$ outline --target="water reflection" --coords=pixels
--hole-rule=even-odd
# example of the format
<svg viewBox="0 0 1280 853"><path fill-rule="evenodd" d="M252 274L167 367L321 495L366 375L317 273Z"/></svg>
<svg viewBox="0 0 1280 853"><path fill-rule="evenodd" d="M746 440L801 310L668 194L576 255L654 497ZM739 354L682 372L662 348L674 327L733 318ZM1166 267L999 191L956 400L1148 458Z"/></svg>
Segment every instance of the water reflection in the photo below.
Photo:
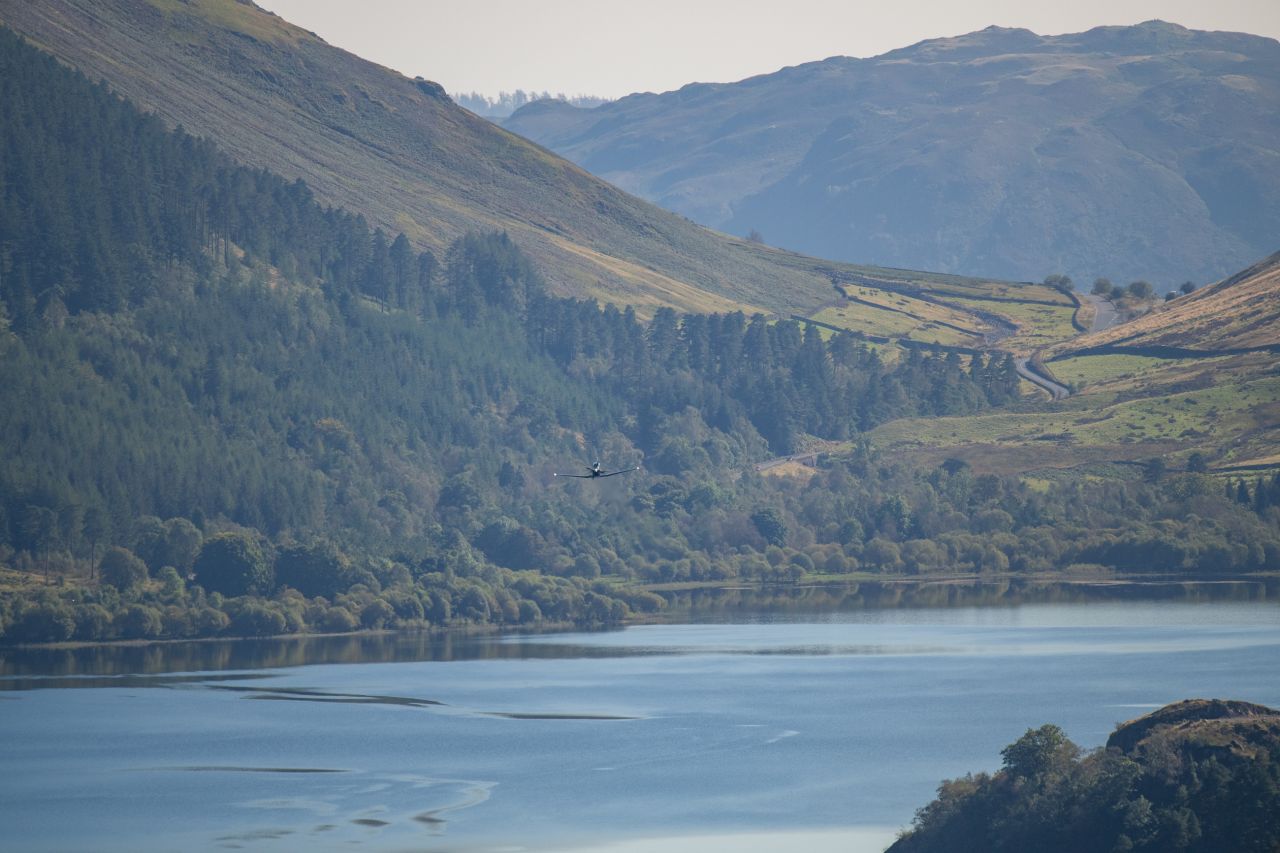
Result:
<svg viewBox="0 0 1280 853"><path fill-rule="evenodd" d="M60 648L0 648L0 691L41 687L70 687L175 686L185 681L182 677L136 680L139 675L278 669L320 664L507 659L562 657L563 652L545 648L525 648L497 643L494 636L424 632L398 633L153 643L145 645L103 645ZM586 656L609 654L604 651L588 652ZM207 682L206 675L192 678Z"/></svg>
<svg viewBox="0 0 1280 853"><path fill-rule="evenodd" d="M1280 601L1280 578L1193 581L1177 580L1046 582L1010 579L993 582L939 580L926 582L872 582L752 588L732 587L664 593L669 603L666 615L679 621L699 622L736 620L745 616L759 619L761 613L780 617L884 609L1011 607L1032 604L1084 604L1140 602L1212 603Z"/></svg>
<svg viewBox="0 0 1280 853"><path fill-rule="evenodd" d="M618 649L590 643L567 649L564 645L504 642L495 634L410 632L257 640L220 640L58 648L0 648L0 691L60 687L180 686L189 681L210 682L209 675L186 676L182 673L239 672L227 678L245 679L246 672L321 664L547 659L571 655L582 658L618 656ZM774 620L861 611L936 608L1012 607L1030 604L1084 604L1138 602L1215 603L1280 601L1280 578L1242 580L1044 583L1024 580L904 582L877 582L756 588L734 587L667 592L664 621L703 623Z"/></svg>

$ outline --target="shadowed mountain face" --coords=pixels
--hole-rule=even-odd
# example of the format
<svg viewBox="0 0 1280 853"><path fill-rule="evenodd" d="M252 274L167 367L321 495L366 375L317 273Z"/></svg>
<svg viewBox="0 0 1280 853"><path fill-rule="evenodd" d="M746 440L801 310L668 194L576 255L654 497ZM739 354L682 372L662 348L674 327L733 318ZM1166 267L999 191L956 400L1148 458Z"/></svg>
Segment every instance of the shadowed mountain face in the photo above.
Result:
<svg viewBox="0 0 1280 853"><path fill-rule="evenodd" d="M830 297L829 265L721 236L611 186L581 169L455 105L435 82L409 79L329 45L317 37L243 0L25 0L0 3L0 23L172 124L212 140L241 162L305 181L323 202L364 214L371 222L438 253L465 231L505 229L544 271L556 292L633 303L644 314L663 304L689 310L726 311L738 306L804 310Z"/></svg>
<svg viewBox="0 0 1280 853"><path fill-rule="evenodd" d="M1185 280L1212 281L1276 250L1280 215L1280 43L1249 35L1192 31L1172 24L1152 22L1052 37L999 28L923 43L871 59L831 58L731 84L695 84L667 94L637 94L589 111L544 101L519 110L504 125L563 154L603 178L708 225L742 235L756 228L770 244L831 258L1026 280L1062 271L1082 282L1103 274L1119 282L1144 277L1164 290Z"/></svg>

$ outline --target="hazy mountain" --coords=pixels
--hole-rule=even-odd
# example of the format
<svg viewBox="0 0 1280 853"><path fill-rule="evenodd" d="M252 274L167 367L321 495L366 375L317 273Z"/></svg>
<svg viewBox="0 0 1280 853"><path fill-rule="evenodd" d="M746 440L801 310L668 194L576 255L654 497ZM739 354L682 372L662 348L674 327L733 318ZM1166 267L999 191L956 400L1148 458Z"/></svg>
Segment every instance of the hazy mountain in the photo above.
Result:
<svg viewBox="0 0 1280 853"><path fill-rule="evenodd" d="M407 78L341 50L248 2L236 0L26 0L0 4L0 22L174 125L213 140L239 161L307 182L322 202L341 206L438 253L467 230L504 228L545 272L555 292L595 296L638 305L642 313L660 303L691 310L729 310L739 304L777 309L810 307L830 297L829 262L820 264L709 232L680 217L620 191L575 166L455 105L437 83Z"/></svg>
<svg viewBox="0 0 1280 853"><path fill-rule="evenodd" d="M743 235L756 228L770 244L827 257L887 265L1035 280L1058 270L1084 282L1102 274L1120 282L1146 277L1163 290L1186 279L1213 281L1276 249L1280 220L1280 42L1244 34L1192 31L1163 21L1052 37L1000 28L926 42L870 59L836 57L729 84L695 84L664 94L636 94L588 111L552 102L532 103L503 125L557 151L619 186L716 228Z"/></svg>
<svg viewBox="0 0 1280 853"><path fill-rule="evenodd" d="M501 91L495 98L473 91L465 93L451 93L452 99L461 106L479 115L489 118L505 118L521 107L540 100L555 100L580 108L593 108L608 102L611 99L588 95L569 95L562 92L553 94L545 90L541 92L517 89L513 92Z"/></svg>

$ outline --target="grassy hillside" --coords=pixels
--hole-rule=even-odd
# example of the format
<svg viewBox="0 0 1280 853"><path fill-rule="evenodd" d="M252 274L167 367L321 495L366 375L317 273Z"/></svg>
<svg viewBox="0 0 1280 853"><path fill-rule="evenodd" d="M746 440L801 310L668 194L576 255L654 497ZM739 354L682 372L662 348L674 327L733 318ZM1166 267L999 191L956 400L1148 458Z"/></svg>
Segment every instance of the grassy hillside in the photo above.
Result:
<svg viewBox="0 0 1280 853"><path fill-rule="evenodd" d="M1103 275L1121 283L1142 277L1167 290L1185 280L1212 281L1273 250L1280 216L1280 43L1239 33L1201 32L1156 21L1051 37L997 26L963 36L932 40L869 59L834 57L727 84L693 84L662 94L638 94L589 110L551 102L529 105L503 123L618 185L706 224L742 235L755 228L773 245L844 260L1034 280L1058 271L1084 282Z"/></svg>
<svg viewBox="0 0 1280 853"><path fill-rule="evenodd" d="M1164 458L1172 468L1188 466L1193 454L1221 473L1239 474L1280 468L1280 378L1274 353L1280 344L1280 256L1274 255L1219 283L1168 302L1140 318L1045 349L1046 369L1074 391L1074 397L1048 407L943 419L910 419L880 426L872 435L877 445L928 463L955 456L986 470L1015 473Z"/></svg>
<svg viewBox="0 0 1280 853"><path fill-rule="evenodd" d="M643 317L663 305L698 312L739 310L810 315L833 301L832 281L870 280L908 289L935 288L989 294L1008 285L936 274L822 261L713 232L621 191L568 162L456 106L434 82L409 79L326 44L320 38L250 4L233 0L124 0L104 6L89 0L39 0L0 7L0 21L95 79L101 77L124 96L194 134L210 138L239 161L307 182L320 200L362 214L391 233L404 232L415 245L438 253L467 230L505 229L544 272L554 292L634 305ZM988 324L963 304L954 307L972 317L955 324L984 330L969 340L907 329L908 338L980 344ZM861 325L873 335L901 335L901 317L882 316Z"/></svg>
<svg viewBox="0 0 1280 853"><path fill-rule="evenodd" d="M937 463L949 457L963 458L979 470L1010 474L1147 461L1160 456L1172 470L1185 468L1192 453L1201 453L1212 467L1230 470L1280 451L1280 376L1275 373L1274 357L1260 354L1198 360L1143 358L1107 355L1083 357L1049 364L1056 377L1075 386L1079 393L1064 401L1023 410L947 418L918 418L896 421L877 428L870 434L876 446L921 463Z"/></svg>
<svg viewBox="0 0 1280 853"><path fill-rule="evenodd" d="M1131 322L1079 338L1056 349L1063 354L1076 354L1097 348L1136 351L1171 348L1206 354L1280 346L1280 252L1223 281L1172 301Z"/></svg>
<svg viewBox="0 0 1280 853"><path fill-rule="evenodd" d="M468 229L506 229L545 271L557 292L636 304L645 315L658 305L705 311L733 309L806 310L828 298L828 264L769 251L706 230L618 190L573 165L454 105L436 83L409 79L343 51L249 3L232 0L129 0L108 4L84 0L39 0L0 6L0 21L93 78L102 78L123 95L193 134L210 137L239 161L307 181L322 201L361 213L390 232L403 232L419 247L439 252Z"/></svg>

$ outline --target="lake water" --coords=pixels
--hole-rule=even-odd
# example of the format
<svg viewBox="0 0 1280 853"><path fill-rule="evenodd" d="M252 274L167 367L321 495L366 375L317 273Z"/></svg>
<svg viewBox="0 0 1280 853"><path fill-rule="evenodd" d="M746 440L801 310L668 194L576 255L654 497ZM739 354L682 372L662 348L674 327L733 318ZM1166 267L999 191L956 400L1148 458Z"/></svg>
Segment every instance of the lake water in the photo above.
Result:
<svg viewBox="0 0 1280 853"><path fill-rule="evenodd" d="M1183 697L1224 697L1280 706L1280 609L1273 586L1247 585L1220 600L1158 592L1098 603L1034 603L941 607L850 607L847 596L811 595L809 604L750 613L748 596L725 594L684 602L691 624L647 625L611 632L433 639L418 635L173 645L103 650L0 652L0 812L5 849L22 850L610 850L882 850L943 778L998 766L1000 749L1031 727L1055 721L1082 746L1099 746L1117 723Z"/></svg>

